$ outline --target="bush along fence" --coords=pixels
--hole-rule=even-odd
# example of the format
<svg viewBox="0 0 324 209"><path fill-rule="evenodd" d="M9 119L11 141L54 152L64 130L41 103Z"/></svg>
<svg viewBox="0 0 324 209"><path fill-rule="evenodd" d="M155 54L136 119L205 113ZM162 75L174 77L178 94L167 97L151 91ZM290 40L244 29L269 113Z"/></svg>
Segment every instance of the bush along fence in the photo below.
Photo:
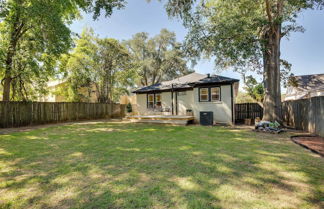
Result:
<svg viewBox="0 0 324 209"><path fill-rule="evenodd" d="M0 128L4 128L26 126L31 125L63 122L67 121L88 120L94 119L117 118L124 117L125 113L125 105L115 104L89 103L73 103L61 102L57 103L43 102L0 102Z"/></svg>
<svg viewBox="0 0 324 209"><path fill-rule="evenodd" d="M284 124L289 127L296 129L307 131L311 133L319 135L324 137L324 96L320 97L313 97L309 99L305 99L292 101L287 101L282 103L282 109Z"/></svg>

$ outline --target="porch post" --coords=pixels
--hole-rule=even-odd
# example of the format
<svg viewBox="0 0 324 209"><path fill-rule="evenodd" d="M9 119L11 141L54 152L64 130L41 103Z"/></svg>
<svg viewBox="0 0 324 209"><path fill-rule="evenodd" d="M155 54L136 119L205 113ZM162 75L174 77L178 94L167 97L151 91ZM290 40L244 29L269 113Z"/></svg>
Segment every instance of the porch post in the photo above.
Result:
<svg viewBox="0 0 324 209"><path fill-rule="evenodd" d="M172 115L174 115L174 102L173 99L174 101L173 96L173 83L171 86L171 103Z"/></svg>

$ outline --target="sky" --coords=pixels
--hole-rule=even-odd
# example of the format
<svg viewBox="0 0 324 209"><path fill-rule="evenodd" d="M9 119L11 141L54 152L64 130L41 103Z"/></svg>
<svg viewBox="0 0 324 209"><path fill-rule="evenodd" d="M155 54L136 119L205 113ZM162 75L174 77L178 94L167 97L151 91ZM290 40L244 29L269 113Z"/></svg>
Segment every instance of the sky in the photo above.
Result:
<svg viewBox="0 0 324 209"><path fill-rule="evenodd" d="M110 18L100 17L99 20L93 21L91 14L84 14L82 19L74 22L71 26L72 32L80 33L86 27L91 27L101 37L114 38L120 40L126 40L131 38L135 33L142 32L146 32L153 36L159 33L162 28L165 28L176 33L178 42L182 42L186 35L187 31L183 26L181 20L175 19L170 19L167 15L163 4L155 0L148 4L145 0L128 0L126 7L121 10L115 10ZM324 73L324 11L312 10L306 10L298 18L297 22L303 26L307 30L303 33L294 33L290 35L289 40L284 38L281 47L281 57L292 64L292 73L299 75ZM216 72L214 67L213 60L202 60L193 68L196 72L204 74L210 73L240 79L240 74L228 70L220 72Z"/></svg>

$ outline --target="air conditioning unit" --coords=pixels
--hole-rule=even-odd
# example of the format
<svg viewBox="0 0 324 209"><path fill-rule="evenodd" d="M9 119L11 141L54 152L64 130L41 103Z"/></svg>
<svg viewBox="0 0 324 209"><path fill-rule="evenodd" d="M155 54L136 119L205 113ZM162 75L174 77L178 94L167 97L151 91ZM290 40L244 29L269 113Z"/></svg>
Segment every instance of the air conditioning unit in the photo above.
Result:
<svg viewBox="0 0 324 209"><path fill-rule="evenodd" d="M206 126L212 126L213 124L213 112L211 111L202 111L204 112L200 112L200 124Z"/></svg>

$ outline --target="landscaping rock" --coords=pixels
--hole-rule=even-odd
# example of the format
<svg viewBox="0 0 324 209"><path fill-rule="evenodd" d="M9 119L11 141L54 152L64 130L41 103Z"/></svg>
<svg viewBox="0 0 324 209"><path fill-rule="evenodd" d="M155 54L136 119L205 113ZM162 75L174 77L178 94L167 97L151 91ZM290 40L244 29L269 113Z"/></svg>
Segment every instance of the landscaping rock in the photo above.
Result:
<svg viewBox="0 0 324 209"><path fill-rule="evenodd" d="M269 133L278 134L284 131L280 128L280 124L276 121L275 122L265 121L261 121L255 125L255 129L256 131L265 132Z"/></svg>

